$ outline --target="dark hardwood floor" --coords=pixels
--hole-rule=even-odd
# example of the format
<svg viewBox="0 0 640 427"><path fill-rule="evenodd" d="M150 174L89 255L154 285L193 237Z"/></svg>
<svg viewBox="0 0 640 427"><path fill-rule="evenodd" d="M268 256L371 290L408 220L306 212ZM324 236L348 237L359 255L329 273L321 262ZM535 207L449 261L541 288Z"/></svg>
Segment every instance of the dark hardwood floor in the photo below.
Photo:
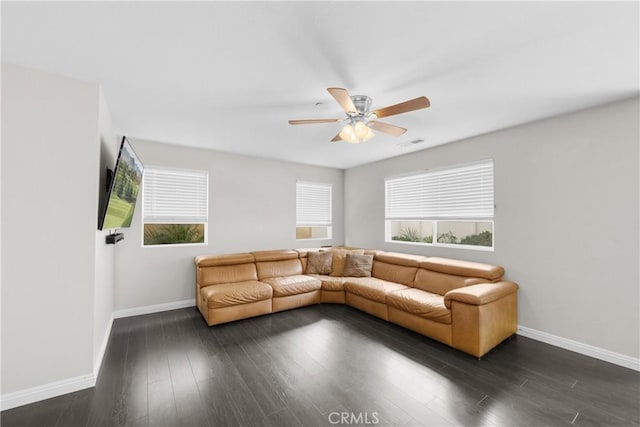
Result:
<svg viewBox="0 0 640 427"><path fill-rule="evenodd" d="M563 426L640 426L640 373L521 337L512 337L480 360L346 306L326 304L283 312L208 328L195 307L116 320L96 387L6 411L1 413L1 427L18 426L275 426L385 425L404 426Z"/></svg>

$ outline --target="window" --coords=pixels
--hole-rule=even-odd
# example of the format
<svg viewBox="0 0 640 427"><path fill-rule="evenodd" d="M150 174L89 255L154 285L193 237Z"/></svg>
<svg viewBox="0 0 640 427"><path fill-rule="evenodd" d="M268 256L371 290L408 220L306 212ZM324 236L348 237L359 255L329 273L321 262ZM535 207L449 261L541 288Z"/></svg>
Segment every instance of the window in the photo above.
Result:
<svg viewBox="0 0 640 427"><path fill-rule="evenodd" d="M386 241L461 247L493 249L494 205L493 182L493 160L485 160L480 162L404 176L385 179L386 195L385 199L386 215Z"/></svg>
<svg viewBox="0 0 640 427"><path fill-rule="evenodd" d="M332 234L331 211L332 187L328 184L305 182L296 182L296 239L330 239Z"/></svg>
<svg viewBox="0 0 640 427"><path fill-rule="evenodd" d="M208 171L183 170L154 167L146 167L143 176L143 246L186 244L206 244L208 214Z"/></svg>

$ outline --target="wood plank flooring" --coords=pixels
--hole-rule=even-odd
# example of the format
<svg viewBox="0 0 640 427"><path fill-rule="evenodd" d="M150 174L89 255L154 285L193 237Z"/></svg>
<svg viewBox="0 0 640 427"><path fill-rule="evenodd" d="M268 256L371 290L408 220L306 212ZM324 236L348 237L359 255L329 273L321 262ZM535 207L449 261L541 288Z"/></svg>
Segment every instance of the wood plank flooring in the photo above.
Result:
<svg viewBox="0 0 640 427"><path fill-rule="evenodd" d="M2 412L0 418L2 427L17 426L275 426L387 425L398 426L640 426L640 373L522 337L512 337L480 360L346 306L322 304L207 328L195 307L116 320L96 387Z"/></svg>

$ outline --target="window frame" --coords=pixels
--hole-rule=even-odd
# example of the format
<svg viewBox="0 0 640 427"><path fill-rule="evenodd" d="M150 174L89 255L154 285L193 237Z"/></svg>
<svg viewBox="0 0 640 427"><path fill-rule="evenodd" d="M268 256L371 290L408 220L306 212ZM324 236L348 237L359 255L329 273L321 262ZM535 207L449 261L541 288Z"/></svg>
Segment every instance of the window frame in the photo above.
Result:
<svg viewBox="0 0 640 427"><path fill-rule="evenodd" d="M206 221L184 221L158 222L154 221L150 222L145 221L145 202L146 195L145 176L143 174L141 221L141 244L142 248L175 247L183 247L204 246L208 246L208 237L209 207L210 179L208 170L192 169L170 167L154 165L145 166L145 174L148 170L155 171L161 171L177 173L182 172L186 174L196 174L206 176L206 188L204 196L206 207ZM154 244L145 244L144 236L146 224L164 224L177 225L181 224L190 225L204 225L204 242L182 243Z"/></svg>
<svg viewBox="0 0 640 427"><path fill-rule="evenodd" d="M385 243L389 243L405 245L410 245L459 249L467 249L492 252L495 251L495 163L493 159L484 159L482 160L433 169L418 171L400 175L390 176L385 178L385 214L384 239ZM471 217L463 216L425 216L407 217L401 218L388 216L389 190L387 183L390 181L403 178L440 173L449 170L461 169L477 165L490 164L491 170L491 182L492 186L491 191L491 198L493 203L492 216L475 216ZM491 223L491 246L474 245L457 243L442 243L438 242L438 238L439 234L438 227L441 223L466 223L464 222L479 223ZM430 222L432 230L432 243L414 241L392 240L392 222L405 222L403 221L426 222Z"/></svg>
<svg viewBox="0 0 640 427"><path fill-rule="evenodd" d="M296 180L296 216L295 221L296 241L329 240L333 240L333 185L330 183L319 182L300 180ZM306 223L299 223L298 214L298 185L313 187L322 187L328 189L328 207L326 207L329 217L328 225L319 223L315 224L310 222ZM298 238L297 233L299 228L314 228L317 227L324 227L327 231L327 237L320 237Z"/></svg>

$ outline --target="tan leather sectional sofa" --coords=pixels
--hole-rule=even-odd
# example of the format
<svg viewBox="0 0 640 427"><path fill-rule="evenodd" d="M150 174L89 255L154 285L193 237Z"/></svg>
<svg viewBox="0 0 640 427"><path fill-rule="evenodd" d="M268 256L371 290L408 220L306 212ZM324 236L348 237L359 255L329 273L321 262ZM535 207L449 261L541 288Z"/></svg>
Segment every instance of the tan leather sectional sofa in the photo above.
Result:
<svg viewBox="0 0 640 427"><path fill-rule="evenodd" d="M481 357L501 342L516 332L517 322L517 283L501 280L504 273L503 267L457 260L377 251L364 251L374 256L371 277L337 277L329 275L304 274L309 250L277 250L258 252L196 257L196 304L209 326L241 319L319 303L333 303L346 304L388 321L402 326L477 357Z"/></svg>

